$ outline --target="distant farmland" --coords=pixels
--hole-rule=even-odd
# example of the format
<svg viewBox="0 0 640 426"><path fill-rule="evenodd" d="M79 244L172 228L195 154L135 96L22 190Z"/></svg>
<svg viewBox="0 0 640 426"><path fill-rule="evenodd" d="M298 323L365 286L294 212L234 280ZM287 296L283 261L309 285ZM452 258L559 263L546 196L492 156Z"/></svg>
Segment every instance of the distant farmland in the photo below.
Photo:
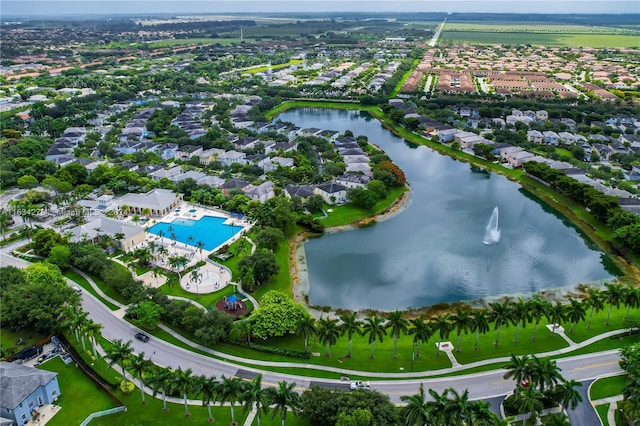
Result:
<svg viewBox="0 0 640 426"><path fill-rule="evenodd" d="M240 43L240 38L186 38L184 39L168 39L153 41L148 42L150 46L155 48L164 47L184 46L193 45L203 45L214 44L218 43L222 45L229 45L233 43ZM244 41L250 41L249 39L245 38Z"/></svg>
<svg viewBox="0 0 640 426"><path fill-rule="evenodd" d="M581 47L606 48L605 47L616 48L628 47L633 48L640 48L640 39L638 35L631 35L604 33L571 33L559 32L555 33L547 32L525 32L471 31L448 31L448 24L441 36L441 42L453 42L455 43L464 42L472 44L522 44L556 46Z"/></svg>

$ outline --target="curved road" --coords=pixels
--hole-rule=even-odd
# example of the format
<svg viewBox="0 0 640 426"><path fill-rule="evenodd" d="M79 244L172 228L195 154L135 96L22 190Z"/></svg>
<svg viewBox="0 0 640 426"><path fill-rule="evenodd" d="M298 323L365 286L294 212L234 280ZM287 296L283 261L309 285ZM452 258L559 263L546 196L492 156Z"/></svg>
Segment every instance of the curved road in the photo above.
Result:
<svg viewBox="0 0 640 426"><path fill-rule="evenodd" d="M197 354L152 337L146 344L132 338L138 329L117 316L88 292L83 292L82 303L84 310L88 312L90 318L104 326L102 335L109 340L121 339L125 341L132 340L132 347L136 353L143 352L156 364L173 368L191 368L194 374L212 376L236 376L250 379L263 372L263 384L274 386L279 381L295 382L300 391L315 384L340 389L348 389L348 384L339 380L339 373L336 380L305 377L267 371L235 365L231 363ZM420 379L372 381L371 387L390 396L392 401L398 403L401 395L410 395L416 393L421 383L441 393L445 388L452 387L460 391L468 388L470 399L484 399L509 394L514 388L514 382L503 378L504 371L496 370L487 372L433 379ZM561 368L563 376L568 380L586 381L604 375L620 372L618 350L609 351L557 359L557 364ZM0 253L0 266L12 265L22 267L28 266L28 262Z"/></svg>

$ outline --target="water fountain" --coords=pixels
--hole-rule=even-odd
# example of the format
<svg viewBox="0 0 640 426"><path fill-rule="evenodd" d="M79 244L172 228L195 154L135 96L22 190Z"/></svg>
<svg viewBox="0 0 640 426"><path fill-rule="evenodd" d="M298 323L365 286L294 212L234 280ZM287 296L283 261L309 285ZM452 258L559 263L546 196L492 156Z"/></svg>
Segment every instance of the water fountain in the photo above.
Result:
<svg viewBox="0 0 640 426"><path fill-rule="evenodd" d="M493 210L492 214L486 227L484 237L482 242L486 245L490 245L498 243L500 239L500 231L498 227L499 213L497 205Z"/></svg>

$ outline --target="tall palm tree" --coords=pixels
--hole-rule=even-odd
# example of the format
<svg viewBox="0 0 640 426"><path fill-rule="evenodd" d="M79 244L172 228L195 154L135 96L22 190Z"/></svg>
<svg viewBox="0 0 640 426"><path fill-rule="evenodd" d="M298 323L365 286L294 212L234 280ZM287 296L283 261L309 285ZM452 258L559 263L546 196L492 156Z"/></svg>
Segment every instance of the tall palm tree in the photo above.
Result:
<svg viewBox="0 0 640 426"><path fill-rule="evenodd" d="M453 324L451 321L451 315L448 313L446 313L441 315L431 318L431 324L434 334L437 330L439 336L437 344L437 349L436 354L440 355L440 345L442 340L448 338L449 334L453 329Z"/></svg>
<svg viewBox="0 0 640 426"><path fill-rule="evenodd" d="M192 389L194 385L194 377L190 368L183 371L180 366L177 370L174 371L172 379L172 387L176 390L183 396L183 400L185 409L185 417L190 416L187 400L187 395Z"/></svg>
<svg viewBox="0 0 640 426"><path fill-rule="evenodd" d="M340 326L341 336L346 334L349 340L347 357L350 358L352 357L352 339L354 334L362 335L362 322L358 319L356 311L352 313L340 316L341 323Z"/></svg>
<svg viewBox="0 0 640 426"><path fill-rule="evenodd" d="M194 268L191 272L190 281L195 283L196 285L196 294L199 294L199 284L202 280L202 274L200 273L198 268Z"/></svg>
<svg viewBox="0 0 640 426"><path fill-rule="evenodd" d="M247 318L247 319L235 321L234 322L231 329L230 336L236 338L240 338L245 337L247 338L247 342L251 343L251 337L253 326L253 322L252 324L251 318Z"/></svg>
<svg viewBox="0 0 640 426"><path fill-rule="evenodd" d="M537 386L540 391L544 393L546 388L552 389L563 379L556 361L546 357L540 358L533 356L531 360L531 372L532 380Z"/></svg>
<svg viewBox="0 0 640 426"><path fill-rule="evenodd" d="M458 307L456 307L455 314L450 317L453 327L456 331L457 335L457 342L456 351L459 352L461 351L461 336L463 332L467 332L472 326L472 311L463 311Z"/></svg>
<svg viewBox="0 0 640 426"><path fill-rule="evenodd" d="M196 246L198 250L200 255L200 259L201 261L203 260L202 257L203 250L205 246L205 244L201 241L197 241Z"/></svg>
<svg viewBox="0 0 640 426"><path fill-rule="evenodd" d="M507 300L502 303L494 302L489 304L490 310L489 315L489 319L494 322L494 326L497 331L496 338L494 345L497 346L499 345L499 338L502 325L509 323L510 319L510 311L509 306L510 302Z"/></svg>
<svg viewBox="0 0 640 426"><path fill-rule="evenodd" d="M561 302L558 301L550 307L547 313L547 318L552 324L552 334L555 334L555 330L566 317L566 309Z"/></svg>
<svg viewBox="0 0 640 426"><path fill-rule="evenodd" d="M245 390L242 399L244 403L245 411L249 410L255 406L256 410L257 425L261 426L261 414L262 412L266 413L269 407L269 403L267 398L268 394L265 389L263 389L261 384L262 374L259 374Z"/></svg>
<svg viewBox="0 0 640 426"><path fill-rule="evenodd" d="M322 319L322 318L317 321L317 328L316 332L318 339L321 343L326 344L326 356L332 356L330 351L331 345L335 344L337 340L340 336L340 332L337 319Z"/></svg>
<svg viewBox="0 0 640 426"><path fill-rule="evenodd" d="M449 401L446 404L444 412L445 414L447 424L457 425L466 424L470 416L469 409L469 392L466 388L460 395L454 388L448 388L445 392Z"/></svg>
<svg viewBox="0 0 640 426"><path fill-rule="evenodd" d="M397 309L396 311L389 313L387 317L387 322L384 327L388 330L391 330L391 335L393 336L394 340L393 359L397 358L397 341L401 334L407 332L409 324L407 320L403 318L403 312Z"/></svg>
<svg viewBox="0 0 640 426"><path fill-rule="evenodd" d="M431 399L427 404L429 410L433 413L434 419L433 425L447 425L447 420L445 410L449 402L447 395L448 389L446 389L440 394L436 391L432 389L428 389L428 392L431 397Z"/></svg>
<svg viewBox="0 0 640 426"><path fill-rule="evenodd" d="M75 305L71 306L71 305L65 310L64 315L65 319L64 324L69 326L69 329L74 332L76 342L80 342L79 334L84 324L87 320L88 312L82 311L80 307Z"/></svg>
<svg viewBox="0 0 640 426"><path fill-rule="evenodd" d="M534 295L528 302L531 317L534 322L534 331L532 336L532 340L536 340L537 336L537 328L541 319L545 316L550 304L549 302L541 299L538 295Z"/></svg>
<svg viewBox="0 0 640 426"><path fill-rule="evenodd" d="M142 400L142 404L145 405L146 403L144 389L144 376L150 369L153 364L149 360L144 357L144 352L142 352L137 355L133 355L129 358L130 366L134 373L134 376L138 376Z"/></svg>
<svg viewBox="0 0 640 426"><path fill-rule="evenodd" d="M471 330L476 333L475 341L474 350L478 350L478 343L480 334L488 333L489 329L489 317L488 310L475 310L472 316L472 321Z"/></svg>
<svg viewBox="0 0 640 426"><path fill-rule="evenodd" d="M570 421L568 417L563 413L560 413L552 415L548 415L545 420L545 426L572 426Z"/></svg>
<svg viewBox="0 0 640 426"><path fill-rule="evenodd" d="M308 346L309 337L316 333L316 322L314 318L310 315L306 315L305 317L300 320L296 329L296 335L303 335L304 341L304 351L307 352Z"/></svg>
<svg viewBox="0 0 640 426"><path fill-rule="evenodd" d="M496 414L491 411L491 404L488 402L480 400L476 400L469 403L469 413L470 419L467 424L475 426L496 426L500 425L500 418Z"/></svg>
<svg viewBox="0 0 640 426"><path fill-rule="evenodd" d="M535 418L542 410L544 406L543 401L542 403L543 394L532 387L526 387L521 389L517 394L514 394L514 405L519 411L525 414L523 417L523 426L525 425L528 418L531 417Z"/></svg>
<svg viewBox="0 0 640 426"><path fill-rule="evenodd" d="M409 334L413 335L413 345L415 351L417 349L416 357L420 357L420 347L421 343L427 342L431 337L433 332L430 324L427 322L425 314L422 314L419 318L415 318L410 321L411 327L409 330Z"/></svg>
<svg viewBox="0 0 640 426"><path fill-rule="evenodd" d="M230 403L231 411L232 423L235 424L235 412L234 407L235 403L239 401L244 391L243 385L244 383L241 379L234 377L228 378L222 375L222 380L219 385L218 394L219 400L221 404L228 402Z"/></svg>
<svg viewBox="0 0 640 426"><path fill-rule="evenodd" d="M163 411L167 411L166 393L170 386L172 382L173 376L173 371L169 368L163 368L155 366L154 369L154 374L150 377L149 384L153 389L153 396L155 397L158 391L161 391L163 404Z"/></svg>
<svg viewBox="0 0 640 426"><path fill-rule="evenodd" d="M580 321L584 321L586 317L585 304L578 300L573 298L569 298L569 304L565 305L565 311L566 317L571 323L569 332L572 333L574 328L575 324Z"/></svg>
<svg viewBox="0 0 640 426"><path fill-rule="evenodd" d="M566 409L567 407L572 410L575 410L578 405L583 399L580 393L577 388L583 385L575 380L570 380L562 383L555 387L554 392L554 400L559 401Z"/></svg>
<svg viewBox="0 0 640 426"><path fill-rule="evenodd" d="M96 338L101 335L101 331L103 327L102 324L97 323L92 320L88 320L85 326L84 330L87 335L91 341L93 354L94 358L98 358L96 347L97 345Z"/></svg>
<svg viewBox="0 0 640 426"><path fill-rule="evenodd" d="M589 288L587 291L588 295L584 300L587 306L591 308L588 321L587 328L590 328L591 323L594 312L598 312L604 308L603 296L599 289L595 288Z"/></svg>
<svg viewBox="0 0 640 426"><path fill-rule="evenodd" d="M113 342L113 345L106 348L106 355L110 360L109 365L119 364L122 370L123 382L126 382L126 374L124 366L124 362L129 358L132 352L132 346L131 348L132 341L123 342L122 340L118 339Z"/></svg>
<svg viewBox="0 0 640 426"><path fill-rule="evenodd" d="M604 325L609 325L610 316L612 309L614 305L619 308L623 293L623 285L620 283L607 283L605 285L606 289L602 292L604 301L609 304L609 308L607 318Z"/></svg>
<svg viewBox="0 0 640 426"><path fill-rule="evenodd" d="M278 388L271 388L267 389L269 405L275 409L272 415L273 419L278 411L279 412L282 420L282 426L284 426L287 415L287 411L290 410L295 413L297 412L300 406L300 395L296 392L294 390L296 383L287 384L285 381L278 382Z"/></svg>
<svg viewBox="0 0 640 426"><path fill-rule="evenodd" d="M522 385L526 381L530 380L531 372L531 360L527 354L520 357L511 354L511 360L501 368L508 370L503 376L505 380L513 378L516 382L517 386ZM520 388L516 387L516 391Z"/></svg>
<svg viewBox="0 0 640 426"><path fill-rule="evenodd" d="M403 395L399 398L406 405L401 408L401 414L402 424L407 426L431 424L435 424L432 411L430 410L426 400L426 394L422 382L419 387L418 393L410 396Z"/></svg>
<svg viewBox="0 0 640 426"><path fill-rule="evenodd" d="M519 299L515 302L510 303L510 317L516 327L516 331L515 336L513 342L516 343L518 342L520 327L524 328L529 321L531 321L531 317L529 311L529 307L528 303L521 298L517 298Z"/></svg>
<svg viewBox="0 0 640 426"><path fill-rule="evenodd" d="M636 287L632 285L628 285L623 288L621 297L623 304L627 307L626 314L624 320L626 322L629 316L630 310L632 308L636 309L640 307L640 288Z"/></svg>
<svg viewBox="0 0 640 426"><path fill-rule="evenodd" d="M179 277L179 281L181 281L181 271L184 266L188 264L188 259L184 256L177 256L173 257L169 257L168 262L171 267L171 268L175 270Z"/></svg>
<svg viewBox="0 0 640 426"><path fill-rule="evenodd" d="M385 335L386 335L386 331L383 325L384 319L374 315L366 319L363 328L364 335L368 335L368 343L371 344L372 351L370 357L372 359L376 358L374 353L376 340L382 342Z"/></svg>
<svg viewBox="0 0 640 426"><path fill-rule="evenodd" d="M197 389L201 396L202 401L202 405L207 407L208 417L209 422L213 422L214 420L211 410L211 402L215 403L216 398L219 386L219 384L214 377L208 377L203 375L197 378Z"/></svg>

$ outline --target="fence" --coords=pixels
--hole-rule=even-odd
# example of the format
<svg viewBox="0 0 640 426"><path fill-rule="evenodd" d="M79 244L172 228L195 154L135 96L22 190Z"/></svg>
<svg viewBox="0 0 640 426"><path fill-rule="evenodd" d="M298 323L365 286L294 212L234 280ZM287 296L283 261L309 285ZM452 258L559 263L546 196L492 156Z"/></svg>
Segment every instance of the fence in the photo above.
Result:
<svg viewBox="0 0 640 426"><path fill-rule="evenodd" d="M92 413L79 425L82 426L87 426L93 419L104 416L112 414L119 412L123 412L128 410L125 406L120 406L114 408L102 411Z"/></svg>

